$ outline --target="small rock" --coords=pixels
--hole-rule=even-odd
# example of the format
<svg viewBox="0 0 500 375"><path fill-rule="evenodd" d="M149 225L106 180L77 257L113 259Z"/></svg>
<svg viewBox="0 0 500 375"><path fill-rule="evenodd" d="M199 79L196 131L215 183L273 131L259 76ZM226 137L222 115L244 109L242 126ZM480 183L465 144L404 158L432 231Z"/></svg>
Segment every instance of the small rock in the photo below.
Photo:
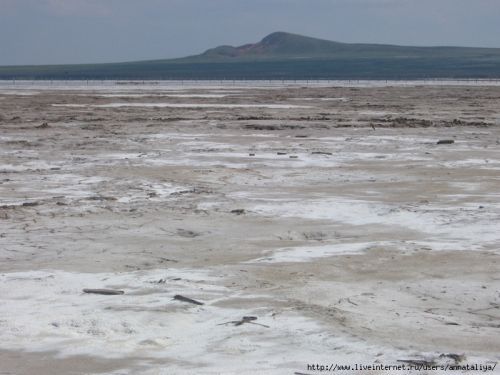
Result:
<svg viewBox="0 0 500 375"><path fill-rule="evenodd" d="M46 122L43 123L35 128L39 129L45 129L50 127L48 123Z"/></svg>
<svg viewBox="0 0 500 375"><path fill-rule="evenodd" d="M235 209L231 211L232 214L239 215L245 214L246 211L243 209Z"/></svg>
<svg viewBox="0 0 500 375"><path fill-rule="evenodd" d="M183 229L178 229L177 232L178 235L182 237L189 238L193 238L197 237L201 235L201 233L189 230Z"/></svg>
<svg viewBox="0 0 500 375"><path fill-rule="evenodd" d="M24 207L31 207L38 206L39 204L39 202L25 202L21 205Z"/></svg>
<svg viewBox="0 0 500 375"><path fill-rule="evenodd" d="M118 199L114 197L101 196L99 195L97 196L93 196L86 198L87 200L96 201L115 201Z"/></svg>
<svg viewBox="0 0 500 375"><path fill-rule="evenodd" d="M311 240L320 241L324 240L327 236L326 234L322 232L317 231L315 232L304 232L302 233L303 237L307 240Z"/></svg>
<svg viewBox="0 0 500 375"><path fill-rule="evenodd" d="M204 305L204 303L200 302L190 298L180 295L175 295L173 298L180 301L189 303L197 305Z"/></svg>

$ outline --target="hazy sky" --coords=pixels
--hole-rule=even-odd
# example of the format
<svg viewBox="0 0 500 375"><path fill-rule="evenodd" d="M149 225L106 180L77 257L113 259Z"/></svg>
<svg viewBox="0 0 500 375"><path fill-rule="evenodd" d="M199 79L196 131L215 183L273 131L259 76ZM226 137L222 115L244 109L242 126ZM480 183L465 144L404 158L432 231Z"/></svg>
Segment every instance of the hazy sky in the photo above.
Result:
<svg viewBox="0 0 500 375"><path fill-rule="evenodd" d="M286 31L343 42L368 42L413 45L452 45L500 47L500 0L0 0L0 65L21 64L104 62L177 57L198 53L221 44L239 45L260 40L272 31Z"/></svg>

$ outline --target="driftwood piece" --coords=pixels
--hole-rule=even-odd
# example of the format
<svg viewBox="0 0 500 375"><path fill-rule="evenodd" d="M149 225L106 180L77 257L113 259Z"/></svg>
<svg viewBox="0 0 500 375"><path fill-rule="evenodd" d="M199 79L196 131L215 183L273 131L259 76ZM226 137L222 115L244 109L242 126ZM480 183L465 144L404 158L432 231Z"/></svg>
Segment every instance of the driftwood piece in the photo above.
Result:
<svg viewBox="0 0 500 375"><path fill-rule="evenodd" d="M234 209L230 211L232 214L238 215L242 215L245 214L246 211L243 209Z"/></svg>
<svg viewBox="0 0 500 375"><path fill-rule="evenodd" d="M175 295L173 298L180 301L189 303L197 305L204 305L204 303L200 302L190 298L180 295Z"/></svg>
<svg viewBox="0 0 500 375"><path fill-rule="evenodd" d="M439 145L444 144L452 144L456 141L448 139L442 139L444 140L440 140L436 143Z"/></svg>
<svg viewBox="0 0 500 375"><path fill-rule="evenodd" d="M317 155L332 155L332 152L315 151L314 151L310 154Z"/></svg>
<svg viewBox="0 0 500 375"><path fill-rule="evenodd" d="M257 317L251 316L245 316L239 321L237 321L233 324L236 326L237 326L241 325L245 323L249 323L258 319Z"/></svg>
<svg viewBox="0 0 500 375"><path fill-rule="evenodd" d="M258 325L266 328L270 328L269 326L254 322L259 318L252 316L244 316L241 320L231 321L219 324L219 325L223 325L232 324L235 326L240 326L246 323Z"/></svg>
<svg viewBox="0 0 500 375"><path fill-rule="evenodd" d="M103 289L83 289L83 292L89 294L111 295L123 295L125 292L121 290Z"/></svg>
<svg viewBox="0 0 500 375"><path fill-rule="evenodd" d="M33 202L26 202L22 203L22 206L25 207L32 207L40 205L38 204L40 203L35 201Z"/></svg>

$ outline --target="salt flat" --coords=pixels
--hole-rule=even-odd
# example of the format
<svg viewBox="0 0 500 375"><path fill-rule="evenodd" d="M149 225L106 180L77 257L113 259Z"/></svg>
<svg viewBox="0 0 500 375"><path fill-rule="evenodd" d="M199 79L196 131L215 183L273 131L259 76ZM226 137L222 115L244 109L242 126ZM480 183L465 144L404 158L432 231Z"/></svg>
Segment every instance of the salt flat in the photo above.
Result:
<svg viewBox="0 0 500 375"><path fill-rule="evenodd" d="M357 84L336 85L192 84L72 87L30 84L28 88L3 85L0 91L0 373L27 374L73 373L78 374L281 374L308 373L307 364L401 364L403 359L438 364L495 364L500 358L500 230L500 87L481 84ZM82 293L84 288L122 289L124 295L111 296ZM178 294L204 303L197 305L173 298ZM440 139L453 139L453 144L437 145Z"/></svg>

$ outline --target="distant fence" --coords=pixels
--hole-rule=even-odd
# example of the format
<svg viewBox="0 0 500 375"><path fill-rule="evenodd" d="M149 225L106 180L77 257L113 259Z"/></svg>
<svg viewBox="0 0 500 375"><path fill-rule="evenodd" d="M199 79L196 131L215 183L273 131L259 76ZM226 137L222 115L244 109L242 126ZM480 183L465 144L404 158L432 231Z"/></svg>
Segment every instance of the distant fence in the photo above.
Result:
<svg viewBox="0 0 500 375"><path fill-rule="evenodd" d="M164 80L50 80L0 80L0 89L28 89L32 88L43 89L41 88L68 89L107 88L131 88L135 87L143 89L146 88L166 88L176 86L210 87L217 86L231 86L252 87L254 86L265 87L298 86L320 86L343 87L373 87L396 86L415 86L419 85L436 86L500 86L500 79L454 79L450 78L436 79L399 80L336 80L320 79L298 80L195 80L188 79Z"/></svg>

